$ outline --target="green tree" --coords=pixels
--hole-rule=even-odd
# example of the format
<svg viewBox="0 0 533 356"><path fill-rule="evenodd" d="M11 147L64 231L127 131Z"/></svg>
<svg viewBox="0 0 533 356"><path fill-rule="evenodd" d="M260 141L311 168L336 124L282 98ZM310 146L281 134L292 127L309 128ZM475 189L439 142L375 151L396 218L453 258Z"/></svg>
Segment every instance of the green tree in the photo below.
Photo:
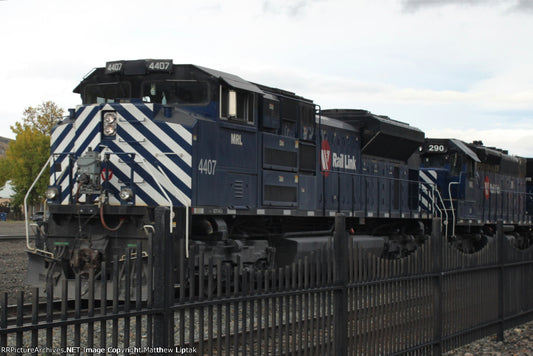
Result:
<svg viewBox="0 0 533 356"><path fill-rule="evenodd" d="M31 107L26 108L24 112L22 122L16 122L14 126L11 126L11 130L16 134L16 139L10 142L5 158L0 161L0 187L8 180L11 180L15 194L13 198L13 205L22 205L26 194L38 174L50 155L50 135L53 127L62 117L64 111L51 101L47 101L35 108ZM28 204L35 205L41 202L44 198L44 193L48 185L49 175L45 172L28 197Z"/></svg>

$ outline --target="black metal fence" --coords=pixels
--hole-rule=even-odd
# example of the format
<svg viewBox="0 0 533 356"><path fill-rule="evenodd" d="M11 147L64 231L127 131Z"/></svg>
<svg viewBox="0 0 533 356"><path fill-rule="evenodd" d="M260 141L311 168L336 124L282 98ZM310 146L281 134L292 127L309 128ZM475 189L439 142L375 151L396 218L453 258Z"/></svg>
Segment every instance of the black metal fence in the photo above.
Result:
<svg viewBox="0 0 533 356"><path fill-rule="evenodd" d="M333 246L328 246L291 265L276 269L260 271L208 260L202 253L186 258L182 248L175 254L172 241L161 227L168 226L168 212L160 208L156 213L156 227L152 236L153 246L147 258L152 274L142 270L143 259L131 254L113 262L113 273L98 275L96 279L77 280L72 287L65 282L59 290L48 287L46 305L41 307L35 293L29 305L25 305L24 294L18 294L18 307L12 311L7 304L7 293L0 299L0 354L179 354L204 355L438 355L482 337L496 333L503 340L503 330L533 319L533 248L523 251L515 250L504 237L501 224L496 238L481 251L473 254L463 254L448 244L440 232L440 219L433 222L433 237L410 256L399 260L385 260L358 248L344 232L344 217L337 216ZM196 269L205 263L211 267ZM144 288L140 280L152 287ZM130 293L121 292L125 287Z"/></svg>

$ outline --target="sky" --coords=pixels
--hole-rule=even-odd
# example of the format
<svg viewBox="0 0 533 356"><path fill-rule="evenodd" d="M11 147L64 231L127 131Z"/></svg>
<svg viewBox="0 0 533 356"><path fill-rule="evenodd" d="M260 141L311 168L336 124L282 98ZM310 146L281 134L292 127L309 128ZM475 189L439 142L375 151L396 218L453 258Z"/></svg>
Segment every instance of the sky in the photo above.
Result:
<svg viewBox="0 0 533 356"><path fill-rule="evenodd" d="M66 110L80 104L80 96L71 92L92 68L104 66L107 61L150 58L173 59L174 63L191 63L234 74L250 81L294 92L313 101L323 108L346 108L363 109L407 123L424 131L427 137L453 137L469 142L481 139L485 145L508 150L510 154L533 158L533 0L175 0L128 1L0 0L0 69L0 136L16 138L9 127L21 119L24 109L51 100Z"/></svg>

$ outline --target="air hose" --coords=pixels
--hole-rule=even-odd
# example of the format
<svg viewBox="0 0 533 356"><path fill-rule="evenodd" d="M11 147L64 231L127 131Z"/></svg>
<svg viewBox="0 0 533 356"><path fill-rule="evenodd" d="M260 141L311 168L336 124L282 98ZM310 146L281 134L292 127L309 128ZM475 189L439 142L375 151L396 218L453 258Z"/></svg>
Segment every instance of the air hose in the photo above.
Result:
<svg viewBox="0 0 533 356"><path fill-rule="evenodd" d="M103 213L104 208L104 204L101 203L100 206L100 218L102 225L105 229L109 231L114 231L112 232L119 230L123 224L125 220L124 216L120 218L120 221L116 227L112 228L109 227L106 223L104 217L104 211Z"/></svg>

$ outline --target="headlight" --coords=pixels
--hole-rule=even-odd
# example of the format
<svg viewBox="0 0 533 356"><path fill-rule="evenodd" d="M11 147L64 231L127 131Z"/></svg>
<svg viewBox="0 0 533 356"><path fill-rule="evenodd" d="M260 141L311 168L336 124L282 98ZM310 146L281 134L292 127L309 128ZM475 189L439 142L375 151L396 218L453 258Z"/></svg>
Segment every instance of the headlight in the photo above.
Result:
<svg viewBox="0 0 533 356"><path fill-rule="evenodd" d="M113 111L103 112L103 134L106 136L113 136L116 134L117 130L117 122L118 116L117 112Z"/></svg>
<svg viewBox="0 0 533 356"><path fill-rule="evenodd" d="M107 124L112 124L116 122L117 120L117 113L115 112L106 112L103 117L104 123Z"/></svg>
<svg viewBox="0 0 533 356"><path fill-rule="evenodd" d="M120 191L119 195L120 199L124 201L128 201L128 200L132 199L133 195L133 193L132 189L128 188L124 188Z"/></svg>
<svg viewBox="0 0 533 356"><path fill-rule="evenodd" d="M50 187L46 190L45 195L48 200L55 200L59 195L59 190L55 187Z"/></svg>
<svg viewBox="0 0 533 356"><path fill-rule="evenodd" d="M109 124L104 126L104 135L108 136L112 136L116 134L117 128L116 130L116 125L112 124Z"/></svg>

